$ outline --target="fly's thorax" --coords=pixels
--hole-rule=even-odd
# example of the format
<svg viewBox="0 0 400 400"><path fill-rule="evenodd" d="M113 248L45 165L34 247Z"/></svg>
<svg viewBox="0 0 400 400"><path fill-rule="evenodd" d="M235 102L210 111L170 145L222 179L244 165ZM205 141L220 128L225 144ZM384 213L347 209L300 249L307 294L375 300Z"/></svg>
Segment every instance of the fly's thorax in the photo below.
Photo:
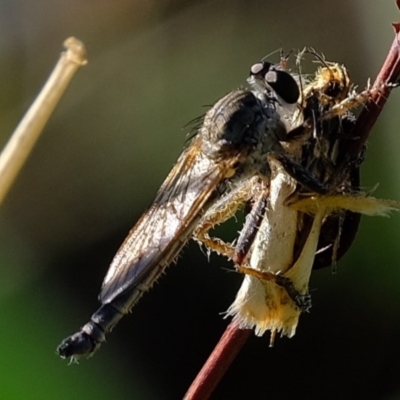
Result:
<svg viewBox="0 0 400 400"><path fill-rule="evenodd" d="M282 120L281 116L276 110L274 102L262 104L263 118L259 122L257 129L253 131L253 137L256 139L254 144L243 153L243 157L239 161L241 175L257 175L263 177L269 177L271 172L269 162L269 156L272 154L282 154L284 150L280 142L281 138L286 136L287 133L285 124Z"/></svg>
<svg viewBox="0 0 400 400"><path fill-rule="evenodd" d="M201 150L207 157L221 159L234 155L245 154L256 151L256 149L260 144L260 140L264 143L265 132L276 134L277 130L285 128L280 126L279 118L273 110L272 104L263 104L251 91L243 90L238 90L229 93L221 99L207 112L200 133L202 140L202 145Z"/></svg>

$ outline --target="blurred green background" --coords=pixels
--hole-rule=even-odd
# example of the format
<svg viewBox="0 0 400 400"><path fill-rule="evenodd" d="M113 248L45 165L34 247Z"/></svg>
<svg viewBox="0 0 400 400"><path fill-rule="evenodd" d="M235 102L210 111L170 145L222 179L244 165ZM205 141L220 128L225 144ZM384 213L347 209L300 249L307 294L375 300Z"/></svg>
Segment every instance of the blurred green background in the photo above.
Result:
<svg viewBox="0 0 400 400"><path fill-rule="evenodd" d="M390 23L400 19L393 1L338 0L202 1L55 0L51 1L1 0L0 5L0 139L2 147L46 79L56 61L65 38L73 35L83 40L88 49L89 64L76 76L0 211L0 399L180 399L227 325L220 314L229 307L241 282L241 276L226 271L233 266L214 255L210 263L196 244L190 243L179 260L108 337L108 343L92 358L70 366L55 355L55 348L64 337L76 331L98 306L96 298L109 262L133 224L151 202L159 186L183 148L187 131L181 128L230 90L244 85L250 65L282 46L287 50L313 46L328 59L346 64L360 89L376 74L394 37ZM277 338L275 348L268 348L269 338L251 338L216 391L213 398L284 399L400 399L399 359L400 309L400 215L389 218L363 218L356 243L339 265L337 276L328 269L315 272L311 282L313 305L311 314L302 316L295 338ZM363 185L369 189L379 182L377 197L400 199L399 114L400 91L394 91L372 135L363 172ZM234 238L241 225L228 224L224 232Z"/></svg>

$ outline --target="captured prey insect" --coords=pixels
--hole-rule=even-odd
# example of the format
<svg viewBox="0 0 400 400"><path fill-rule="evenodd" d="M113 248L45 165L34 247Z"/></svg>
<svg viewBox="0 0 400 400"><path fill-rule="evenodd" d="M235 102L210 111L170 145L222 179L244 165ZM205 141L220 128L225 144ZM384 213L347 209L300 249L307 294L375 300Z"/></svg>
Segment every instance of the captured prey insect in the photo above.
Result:
<svg viewBox="0 0 400 400"><path fill-rule="evenodd" d="M309 139L302 149L302 156L303 164L322 182L330 181L338 193L360 193L360 167L364 157L365 150L354 159L349 157L346 148L348 142L356 140L354 129L356 120L354 116L349 110L357 105L361 105L367 101L371 94L369 89L358 94L352 90L352 84L346 68L342 65L326 61L314 51L310 51L317 58L322 65L318 70L314 81L305 87L303 94L303 99L304 120L303 124L291 132L292 138L303 135L308 130ZM358 230L361 214L347 210L344 210L327 215L324 219L314 260L313 269L323 268L332 265L334 271L337 263L352 245ZM302 225L311 224L309 216L304 214Z"/></svg>
<svg viewBox="0 0 400 400"><path fill-rule="evenodd" d="M352 160L347 156L346 142L356 139L357 134L353 130L355 119L347 112L352 108L365 102L372 92L368 89L358 94L351 89L351 82L344 66L323 61L323 66L318 70L314 79L304 86L298 109L294 108L285 115L286 121L291 127L283 144L287 158L300 161L307 171L307 176L319 179L321 185L328 188L328 192L310 195L310 188L301 184L294 174L288 174L289 169L281 155L270 157L271 177L267 185L262 181L252 182L253 208L247 217L235 249L207 237L206 246L228 256L235 261L238 270L246 274L236 298L226 314L234 316L234 322L241 328L254 328L257 335L261 335L267 330L271 331L271 345L277 332L290 337L294 335L301 311L308 310L311 304L308 292L308 284L312 268L327 266L338 260L349 248L357 231L360 214L381 215L399 207L398 203L370 198L359 191L359 160ZM271 85L267 82L263 62L252 67L250 79L259 92L268 91ZM221 199L219 206L224 211L224 205ZM240 198L234 206L240 206ZM202 231L200 222L198 231Z"/></svg>
<svg viewBox="0 0 400 400"><path fill-rule="evenodd" d="M285 83L282 88L275 81L273 90L261 95L248 90L233 91L218 101L206 114L202 125L197 134L182 154L159 190L153 203L133 228L115 256L104 279L99 297L101 306L78 332L65 339L57 349L60 356L76 358L81 355L90 356L105 340L105 336L125 314L127 314L143 293L147 291L169 264L174 261L181 249L190 238L201 218L207 219L207 213L223 195L239 192L245 183L256 177L267 182L270 178L269 158L271 154L282 154L284 150L279 142L286 136L286 126L277 110L277 93L296 104L298 95L297 84L289 73L281 72L280 77ZM305 170L301 165L296 166L288 161L291 170ZM289 96L285 95L288 86L292 90Z"/></svg>

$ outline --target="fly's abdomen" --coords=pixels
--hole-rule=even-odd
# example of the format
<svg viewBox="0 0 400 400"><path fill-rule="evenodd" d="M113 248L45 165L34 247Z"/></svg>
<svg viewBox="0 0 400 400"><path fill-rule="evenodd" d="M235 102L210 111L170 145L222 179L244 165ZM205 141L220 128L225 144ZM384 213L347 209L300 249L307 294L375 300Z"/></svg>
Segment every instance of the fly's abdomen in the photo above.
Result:
<svg viewBox="0 0 400 400"><path fill-rule="evenodd" d="M111 330L114 325L122 318L123 314L119 311L111 304L104 304L92 315L91 320L82 327L81 330L65 339L62 342L57 349L58 354L63 358L75 357L83 355L89 356L94 353L101 343L105 341L105 333Z"/></svg>

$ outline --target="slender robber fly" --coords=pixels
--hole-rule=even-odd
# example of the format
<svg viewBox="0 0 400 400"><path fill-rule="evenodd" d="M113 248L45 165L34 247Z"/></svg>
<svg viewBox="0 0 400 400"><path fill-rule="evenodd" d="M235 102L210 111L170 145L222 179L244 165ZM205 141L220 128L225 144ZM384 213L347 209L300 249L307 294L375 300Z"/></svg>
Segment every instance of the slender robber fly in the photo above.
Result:
<svg viewBox="0 0 400 400"><path fill-rule="evenodd" d="M233 91L217 102L206 114L202 125L197 134L183 153L159 190L153 203L133 228L113 259L102 285L99 299L102 305L79 331L64 340L58 348L58 352L61 357L70 357L75 358L81 355L90 356L105 340L105 336L151 286L165 269L177 256L196 228L200 220L212 219L212 224L217 223L223 217L208 213L221 198L227 196L236 197L251 180L256 178L268 182L270 178L270 156L277 155L284 159L284 150L279 142L286 136L287 127L279 111L284 110L278 99L283 98L288 102L297 103L299 92L297 84L291 75L282 71L276 72L271 65L271 79L275 79L267 91L262 93L245 90ZM306 171L300 164L286 160L287 168L291 171L300 171L300 175ZM315 189L324 193L324 188L319 185ZM279 80L284 83L279 86Z"/></svg>
<svg viewBox="0 0 400 400"><path fill-rule="evenodd" d="M263 205L272 200L269 191L277 170L282 170L283 174L313 193L327 194L327 187L314 177L298 157L300 153L284 145L289 127L293 127L292 116L302 113L302 104L296 104L300 89L292 75L271 64L262 66L264 89L242 90L231 92L216 103L206 114L201 128L190 144L184 151L160 189L153 204L133 228L117 253L104 280L99 297L102 306L92 315L91 320L76 333L63 341L57 350L61 357L75 359L81 355L91 356L105 339L105 335L133 306L143 293L147 291L169 264L173 261L192 234L212 249L237 258L240 251L227 247L220 241L209 238L207 233L214 225L222 222L235 213L239 205L245 201L257 199L260 204L260 215L264 214ZM304 308L304 301L308 299L299 292L289 278L282 279L280 274L274 274L276 286L285 291L290 301L294 300L297 307ZM253 228L251 234L241 234L251 246L244 246L243 260L252 246L250 236L257 237ZM256 268L244 266L241 270L254 279ZM291 247L286 246L285 252L290 254ZM244 233L248 228L252 224L246 222ZM259 280L265 279L265 270ZM255 77L260 71L253 71ZM328 119L325 114L320 119Z"/></svg>

